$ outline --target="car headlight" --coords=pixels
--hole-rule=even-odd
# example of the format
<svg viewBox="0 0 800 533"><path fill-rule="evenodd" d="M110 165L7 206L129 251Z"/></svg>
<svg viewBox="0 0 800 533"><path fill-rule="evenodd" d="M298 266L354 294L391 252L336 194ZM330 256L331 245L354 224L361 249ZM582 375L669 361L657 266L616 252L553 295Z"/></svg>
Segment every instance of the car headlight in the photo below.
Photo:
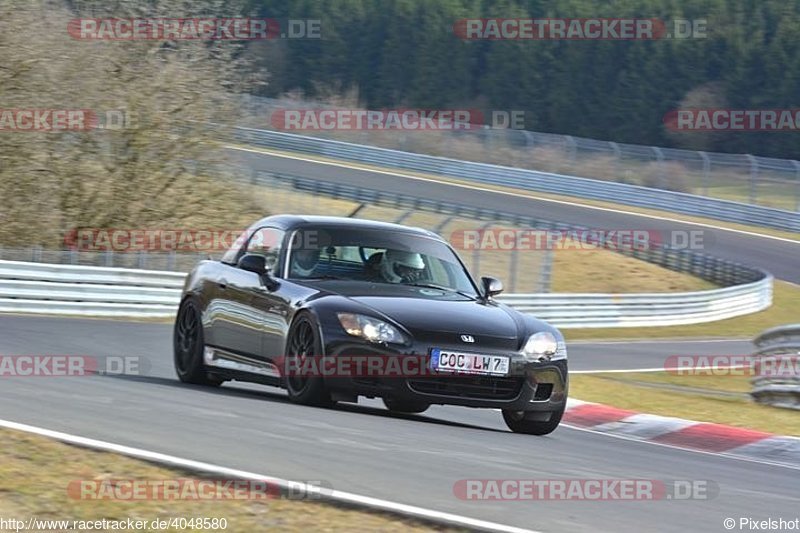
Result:
<svg viewBox="0 0 800 533"><path fill-rule="evenodd" d="M561 339L557 339L555 335L547 331L543 331L531 335L526 342L522 350L524 355L530 360L552 360L565 359L567 356L565 343Z"/></svg>
<svg viewBox="0 0 800 533"><path fill-rule="evenodd" d="M349 313L336 313L340 323L346 332L351 335L362 338L371 342L403 343L405 340L401 333L393 326L383 321L364 315Z"/></svg>

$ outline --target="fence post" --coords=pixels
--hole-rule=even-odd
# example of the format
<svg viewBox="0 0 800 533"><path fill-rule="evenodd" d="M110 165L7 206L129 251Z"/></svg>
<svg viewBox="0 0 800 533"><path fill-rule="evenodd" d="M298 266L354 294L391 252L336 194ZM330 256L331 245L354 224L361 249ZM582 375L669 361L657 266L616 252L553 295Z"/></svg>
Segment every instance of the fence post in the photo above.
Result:
<svg viewBox="0 0 800 533"><path fill-rule="evenodd" d="M570 165L569 169L573 169L576 161L577 151L577 144L575 140L572 136L566 135L568 136L564 136L565 141L568 147Z"/></svg>
<svg viewBox="0 0 800 533"><path fill-rule="evenodd" d="M525 144L526 148L531 148L535 146L535 144L534 137L532 133L526 130L521 130L524 135L525 139Z"/></svg>
<svg viewBox="0 0 800 533"><path fill-rule="evenodd" d="M455 217L456 216L450 215L432 229L433 232L437 234L441 235L441 233L444 229Z"/></svg>
<svg viewBox="0 0 800 533"><path fill-rule="evenodd" d="M399 215L393 222L393 223L397 224L401 224L410 216L416 212L414 209L409 209Z"/></svg>
<svg viewBox="0 0 800 533"><path fill-rule="evenodd" d="M697 151L703 161L703 168L702 189L702 196L708 196L709 183L710 173L710 159L706 152L702 151Z"/></svg>
<svg viewBox="0 0 800 533"><path fill-rule="evenodd" d="M509 268L509 289L511 293L515 292L516 286L518 268L519 252L517 243L516 242L511 252L511 260Z"/></svg>
<svg viewBox="0 0 800 533"><path fill-rule="evenodd" d="M480 278L480 259L481 245L479 244L477 245L473 253L473 258L472 271L476 278ZM494 221L486 222L479 230L479 235L482 242L483 233L493 225L494 225Z"/></svg>
<svg viewBox="0 0 800 533"><path fill-rule="evenodd" d="M615 181L619 182L621 178L620 173L621 155L621 151L618 143L609 140L609 145L613 152L615 156L614 167Z"/></svg>
<svg viewBox="0 0 800 533"><path fill-rule="evenodd" d="M749 193L749 203L756 205L757 196L756 181L758 177L759 169L757 160L754 156L750 154L745 155L750 163Z"/></svg>
<svg viewBox="0 0 800 533"><path fill-rule="evenodd" d="M537 292L542 293L547 293L551 292L552 276L554 252L549 246L545 246L545 249L543 250L544 258L541 266L539 284L539 288Z"/></svg>
<svg viewBox="0 0 800 533"><path fill-rule="evenodd" d="M796 160L791 160L795 168L796 177L795 190L795 210L800 212L800 163Z"/></svg>
<svg viewBox="0 0 800 533"><path fill-rule="evenodd" d="M665 189L664 170L664 160L663 151L658 147L653 146L652 148L655 154L657 162L657 181L660 189Z"/></svg>

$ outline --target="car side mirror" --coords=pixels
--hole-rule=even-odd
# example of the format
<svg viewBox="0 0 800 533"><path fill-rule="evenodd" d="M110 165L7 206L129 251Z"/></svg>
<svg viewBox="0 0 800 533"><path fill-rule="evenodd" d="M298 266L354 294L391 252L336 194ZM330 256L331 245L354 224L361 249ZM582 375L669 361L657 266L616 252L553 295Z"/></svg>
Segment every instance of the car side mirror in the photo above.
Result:
<svg viewBox="0 0 800 533"><path fill-rule="evenodd" d="M258 274L260 276L265 275L267 272L266 260L263 256L254 254L246 254L240 258L237 265L240 269Z"/></svg>
<svg viewBox="0 0 800 533"><path fill-rule="evenodd" d="M273 291L278 288L279 284L270 274L270 268L265 257L261 255L253 254L246 254L240 258L237 264L238 268L243 270L252 272L258 275L268 290Z"/></svg>
<svg viewBox="0 0 800 533"><path fill-rule="evenodd" d="M492 277L482 277L481 280L483 290L484 298L489 299L503 292L504 288L502 283L499 279Z"/></svg>

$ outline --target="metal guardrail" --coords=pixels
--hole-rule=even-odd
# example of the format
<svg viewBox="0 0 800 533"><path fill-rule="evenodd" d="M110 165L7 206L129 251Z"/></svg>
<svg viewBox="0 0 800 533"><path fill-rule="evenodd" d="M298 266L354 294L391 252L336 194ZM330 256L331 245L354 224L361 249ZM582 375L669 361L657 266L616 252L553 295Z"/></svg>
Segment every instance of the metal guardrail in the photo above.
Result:
<svg viewBox="0 0 800 533"><path fill-rule="evenodd" d="M180 294L186 274L173 272L36 263L5 261L0 261L0 312L15 313L59 314L96 316L153 317L173 316L177 310Z"/></svg>
<svg viewBox="0 0 800 533"><path fill-rule="evenodd" d="M126 269L186 272L192 268L198 261L208 258L209 253L220 254L225 250L213 249L202 252L180 252L173 250L151 250L143 249L132 252L109 249L101 251L83 250L77 248L67 249L45 249L39 245L28 248L6 248L0 247L0 260L21 262L110 267Z"/></svg>
<svg viewBox="0 0 800 533"><path fill-rule="evenodd" d="M615 202L638 207L650 208L732 222L800 232L800 212L796 212L733 201L615 182L459 160L285 133L247 128L236 128L233 136L237 141L276 149L315 155L404 170L421 172L483 184L511 187L532 191L566 195L604 201L611 199Z"/></svg>
<svg viewBox="0 0 800 533"><path fill-rule="evenodd" d="M750 395L757 402L773 406L800 410L800 372L790 376L784 372L776 372L774 376L769 374L757 376L752 379L753 388ZM763 332L753 341L757 349L755 355L759 357L790 357L789 361L796 365L800 354L800 323L773 328Z"/></svg>
<svg viewBox="0 0 800 533"><path fill-rule="evenodd" d="M185 274L170 272L0 261L0 312L100 316L168 317L175 315ZM759 311L771 304L771 275L760 280L742 285L692 293L615 295L607 294L511 294L502 296L500 300L524 312L530 312L558 327L607 327L656 326L697 323L732 317Z"/></svg>
<svg viewBox="0 0 800 533"><path fill-rule="evenodd" d="M423 132L393 129L384 131L339 129L306 130L306 135L403 151L589 178L640 185L656 189L663 189L796 211L800 212L800 161L756 156L749 154L721 153L622 143L567 135L487 126L479 128L427 131ZM264 118L289 109L318 110L342 107L328 103L281 98L276 99L243 94L242 102L251 112L241 125L257 128L275 129L272 123L265 125Z"/></svg>
<svg viewBox="0 0 800 533"><path fill-rule="evenodd" d="M760 281L712 290L680 293L626 294L512 294L500 296L499 300L523 312L530 313L561 328L636 327L667 326L703 323L735 317L763 310L771 305L772 278L766 277Z"/></svg>

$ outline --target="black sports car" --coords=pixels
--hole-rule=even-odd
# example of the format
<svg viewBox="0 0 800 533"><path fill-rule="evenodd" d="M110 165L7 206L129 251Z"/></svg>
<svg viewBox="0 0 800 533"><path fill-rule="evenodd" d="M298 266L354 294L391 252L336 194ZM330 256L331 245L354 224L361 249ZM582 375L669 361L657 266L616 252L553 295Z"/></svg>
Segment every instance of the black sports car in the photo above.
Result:
<svg viewBox="0 0 800 533"><path fill-rule="evenodd" d="M430 231L393 224L345 218L280 215L265 218L252 225L220 261L202 261L187 277L174 329L174 364L181 382L216 386L227 380L249 381L286 388L291 401L313 405L330 405L338 401L355 402L359 396L381 397L389 410L419 414L433 403L501 409L507 426L515 432L541 435L552 432L560 422L566 404L568 385L566 349L562 335L553 327L494 300L503 289L500 281L485 276L477 285L451 246Z"/></svg>

